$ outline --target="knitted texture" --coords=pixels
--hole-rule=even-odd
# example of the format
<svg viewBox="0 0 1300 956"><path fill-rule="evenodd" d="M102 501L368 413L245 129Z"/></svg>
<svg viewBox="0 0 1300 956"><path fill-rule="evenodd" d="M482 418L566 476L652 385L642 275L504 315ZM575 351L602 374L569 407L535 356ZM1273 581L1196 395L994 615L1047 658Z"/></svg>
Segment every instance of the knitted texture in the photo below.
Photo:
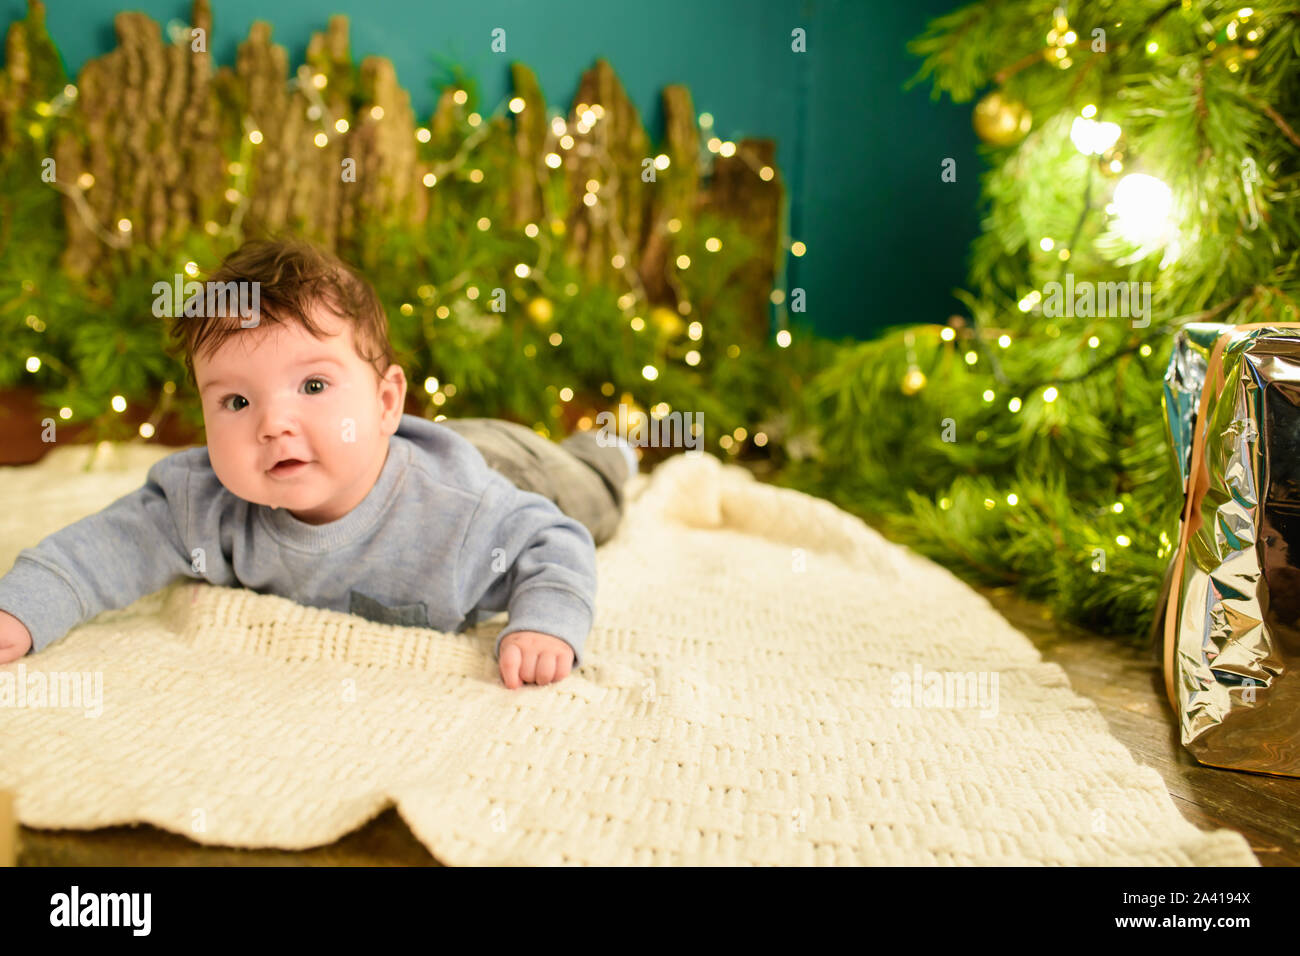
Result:
<svg viewBox="0 0 1300 956"><path fill-rule="evenodd" d="M0 672L102 672L102 714L67 706L0 706L0 787L15 791L18 820L35 828L95 828L142 821L211 845L300 849L331 843L392 805L437 860L450 865L668 864L1259 865L1241 834L1200 831L1179 814L1155 770L1138 764L1109 732L1101 714L981 597L945 569L895 544L824 500L768 485L707 455L683 454L632 480L627 516L615 537L598 550L597 614L585 666L554 685L504 688L490 646L504 614L460 635L380 624L247 591L184 580L81 626L40 654L0 667ZM36 466L1 470L0 545L0 569L8 569L21 548L140 485L151 462L174 449L103 444L97 450L58 448ZM996 709L899 703L899 678L931 672L996 674ZM359 581L383 568L356 568Z"/></svg>

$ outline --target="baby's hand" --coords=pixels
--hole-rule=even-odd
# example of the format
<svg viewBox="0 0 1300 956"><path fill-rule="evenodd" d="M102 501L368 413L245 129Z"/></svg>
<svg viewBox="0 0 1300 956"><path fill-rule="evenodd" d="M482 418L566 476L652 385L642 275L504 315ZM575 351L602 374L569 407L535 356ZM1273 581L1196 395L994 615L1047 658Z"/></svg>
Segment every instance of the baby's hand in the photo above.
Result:
<svg viewBox="0 0 1300 956"><path fill-rule="evenodd" d="M531 682L540 685L560 680L569 674L574 657L574 651L567 642L548 634L530 631L518 631L507 634L500 645L499 662L501 677L509 689L519 688L522 682Z"/></svg>
<svg viewBox="0 0 1300 956"><path fill-rule="evenodd" d="M32 640L29 630L19 619L5 611L0 610L0 665L8 663L23 657L32 646Z"/></svg>

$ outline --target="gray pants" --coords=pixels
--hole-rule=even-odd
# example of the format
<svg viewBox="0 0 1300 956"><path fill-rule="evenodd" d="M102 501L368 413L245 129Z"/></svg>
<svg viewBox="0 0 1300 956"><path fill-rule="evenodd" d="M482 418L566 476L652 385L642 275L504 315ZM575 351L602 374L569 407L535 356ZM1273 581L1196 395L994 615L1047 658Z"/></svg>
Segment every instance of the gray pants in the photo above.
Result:
<svg viewBox="0 0 1300 956"><path fill-rule="evenodd" d="M439 423L455 431L475 446L490 467L501 474L522 490L539 494L556 504L560 511L587 527L597 547L612 537L622 517L624 505L624 484L628 476L628 466L622 452L615 446L600 446L593 431L574 433L557 444L525 426L501 419L485 418L448 418Z"/></svg>

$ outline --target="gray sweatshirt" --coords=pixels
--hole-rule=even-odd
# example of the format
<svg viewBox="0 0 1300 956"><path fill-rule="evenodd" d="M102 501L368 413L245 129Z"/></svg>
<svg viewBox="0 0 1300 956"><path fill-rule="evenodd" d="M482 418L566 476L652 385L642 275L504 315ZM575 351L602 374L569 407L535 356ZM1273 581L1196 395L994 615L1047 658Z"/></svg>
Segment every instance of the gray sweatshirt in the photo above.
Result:
<svg viewBox="0 0 1300 956"><path fill-rule="evenodd" d="M343 518L319 526L301 522L286 511L244 501L226 490L213 471L206 446L182 451L155 462L141 488L21 551L11 571L0 578L0 608L20 619L32 634L34 654L106 609L122 608L181 576L285 597L300 604L356 614L374 621L459 632L506 609L509 621L495 639L494 657L505 634L526 629L556 636L573 647L575 669L593 621L596 584L594 541L589 531L540 494L522 491L487 465L475 446L448 427L406 414L390 441L386 465L366 498Z"/></svg>

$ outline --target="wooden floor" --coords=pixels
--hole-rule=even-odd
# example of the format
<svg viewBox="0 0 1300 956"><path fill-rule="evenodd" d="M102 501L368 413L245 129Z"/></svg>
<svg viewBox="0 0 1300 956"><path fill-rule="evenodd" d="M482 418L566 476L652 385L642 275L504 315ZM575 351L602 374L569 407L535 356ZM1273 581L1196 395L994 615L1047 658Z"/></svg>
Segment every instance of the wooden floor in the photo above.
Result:
<svg viewBox="0 0 1300 956"><path fill-rule="evenodd" d="M1176 727L1151 655L1124 647L1114 640L1054 624L1041 605L1019 598L1005 589L976 588L1051 661L1064 668L1075 691L1095 701L1113 733L1140 762L1159 771L1176 806L1190 822L1203 829L1229 828L1244 834L1263 866L1295 865L1300 862L1300 780L1203 767L1179 745ZM148 825L87 831L44 831L20 828L19 866L228 865L363 865L440 865L412 835L392 808L330 846L299 852L205 847Z"/></svg>

